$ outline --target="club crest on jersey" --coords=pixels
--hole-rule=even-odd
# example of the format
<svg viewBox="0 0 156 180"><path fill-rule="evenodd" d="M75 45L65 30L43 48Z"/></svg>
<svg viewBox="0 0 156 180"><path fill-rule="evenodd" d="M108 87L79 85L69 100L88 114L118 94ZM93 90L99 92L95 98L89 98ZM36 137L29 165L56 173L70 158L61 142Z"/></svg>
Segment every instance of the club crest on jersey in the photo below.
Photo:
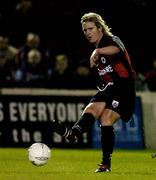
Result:
<svg viewBox="0 0 156 180"><path fill-rule="evenodd" d="M113 108L117 108L119 104L119 102L115 100L113 100L112 103Z"/></svg>
<svg viewBox="0 0 156 180"><path fill-rule="evenodd" d="M101 61L104 65L106 62L106 61L105 57L101 57Z"/></svg>

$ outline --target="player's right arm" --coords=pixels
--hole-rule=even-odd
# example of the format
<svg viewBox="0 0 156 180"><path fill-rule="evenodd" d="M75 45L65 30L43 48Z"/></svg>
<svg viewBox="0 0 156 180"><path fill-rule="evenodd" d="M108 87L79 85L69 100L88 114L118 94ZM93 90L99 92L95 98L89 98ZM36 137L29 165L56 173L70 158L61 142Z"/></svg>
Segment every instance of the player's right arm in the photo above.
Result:
<svg viewBox="0 0 156 180"><path fill-rule="evenodd" d="M100 55L105 55L109 56L109 55L111 56L116 54L120 52L120 48L116 46L112 45L109 46L100 48L96 48L92 53L90 57L90 64L91 68L94 66L96 66L98 60Z"/></svg>

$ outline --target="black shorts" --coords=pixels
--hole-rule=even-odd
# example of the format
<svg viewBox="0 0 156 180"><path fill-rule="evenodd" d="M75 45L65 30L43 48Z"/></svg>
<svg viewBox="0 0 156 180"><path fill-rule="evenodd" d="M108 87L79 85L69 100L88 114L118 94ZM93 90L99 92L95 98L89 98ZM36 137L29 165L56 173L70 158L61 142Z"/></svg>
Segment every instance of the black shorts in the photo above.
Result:
<svg viewBox="0 0 156 180"><path fill-rule="evenodd" d="M134 81L130 80L123 80L120 82L114 83L113 85L107 86L107 88L106 89L102 91L98 91L96 95L91 98L90 102L105 102L106 104L106 108L111 109L116 112L120 114L122 120L128 122L131 118L135 108L136 94L135 90L135 86Z"/></svg>

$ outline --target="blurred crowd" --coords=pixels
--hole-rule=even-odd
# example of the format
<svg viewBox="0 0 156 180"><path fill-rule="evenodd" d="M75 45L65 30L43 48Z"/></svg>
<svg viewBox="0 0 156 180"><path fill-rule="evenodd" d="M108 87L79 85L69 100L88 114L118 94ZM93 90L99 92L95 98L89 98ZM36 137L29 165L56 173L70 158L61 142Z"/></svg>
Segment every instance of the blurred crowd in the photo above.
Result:
<svg viewBox="0 0 156 180"><path fill-rule="evenodd" d="M136 84L136 90L139 91L156 91L156 57L154 60L153 58L152 64L150 70L149 70L144 74L139 72L137 73Z"/></svg>
<svg viewBox="0 0 156 180"><path fill-rule="evenodd" d="M45 14L37 10L37 4L34 9L33 0L19 0L14 4L6 4L8 12L3 12L0 8L0 23L1 27L0 36L0 87L33 87L56 88L81 89L92 89L96 88L95 75L89 67L89 63L88 58L90 53L84 49L83 45L77 50L74 49L74 56L73 53L73 49L67 47L62 45L61 39L66 33L65 26L61 27L60 23L61 17L57 19L52 19L52 26L54 22L56 27L52 27L48 22L49 28L43 31L39 28L47 27L47 23L44 27L45 22L43 17ZM156 56L154 56L147 71L141 72L137 71L136 88L137 91L156 91ZM50 49L47 45L49 36L54 41L51 44ZM70 47L74 45L71 44L76 42L83 39L77 37L71 42ZM55 37L56 31L58 31L59 36ZM80 57L77 51L82 51ZM68 15L73 14L68 10ZM47 10L46 18L49 15ZM56 51L56 46L60 50ZM49 16L52 17L52 11ZM45 31L47 31L47 37L45 32ZM13 1L7 1L10 3ZM80 30L80 27L76 28ZM67 38L67 44L69 43ZM76 8L75 4L74 8ZM67 22L67 24L71 22Z"/></svg>
<svg viewBox="0 0 156 180"><path fill-rule="evenodd" d="M1 87L37 87L60 88L95 88L93 73L91 71L87 60L81 60L77 63L72 63L72 61L68 55L63 53L52 56L48 50L41 47L40 40L40 36L37 34L31 32L27 34L25 43L19 48L16 47L10 44L8 37L4 36L0 36L0 81Z"/></svg>

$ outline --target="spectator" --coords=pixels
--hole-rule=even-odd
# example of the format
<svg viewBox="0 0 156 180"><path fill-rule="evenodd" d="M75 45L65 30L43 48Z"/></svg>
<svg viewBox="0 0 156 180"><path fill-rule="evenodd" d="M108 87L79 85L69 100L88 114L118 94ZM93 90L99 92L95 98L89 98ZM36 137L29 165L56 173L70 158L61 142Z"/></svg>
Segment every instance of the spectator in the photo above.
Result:
<svg viewBox="0 0 156 180"><path fill-rule="evenodd" d="M18 50L17 48L9 44L9 38L5 36L0 36L0 76L1 86L4 86L9 85L10 81L12 78L12 73L15 67L17 58Z"/></svg>
<svg viewBox="0 0 156 180"><path fill-rule="evenodd" d="M156 91L156 59L154 59L153 62L151 70L148 72L147 72L145 76L146 82L150 91Z"/></svg>
<svg viewBox="0 0 156 180"><path fill-rule="evenodd" d="M46 64L49 58L49 54L48 50L46 50L41 46L41 42L40 37L38 34L34 33L28 33L27 35L25 44L19 48L18 59L18 63L19 69L25 69L28 53L30 50L34 49L38 50L41 54L42 58L43 61L44 59L45 64Z"/></svg>
<svg viewBox="0 0 156 180"><path fill-rule="evenodd" d="M56 55L54 67L51 78L51 86L55 88L72 88L72 78L73 80L72 74L73 76L70 64L70 61L67 55L65 54L59 54L57 55Z"/></svg>
<svg viewBox="0 0 156 180"><path fill-rule="evenodd" d="M138 72L136 76L135 85L136 91L148 91L149 90L148 87L144 74L143 74L140 72Z"/></svg>
<svg viewBox="0 0 156 180"><path fill-rule="evenodd" d="M31 49L28 53L24 68L18 69L17 70L15 76L15 78L16 82L20 82L20 85L22 82L22 85L34 87L37 86L37 87L40 86L42 87L44 82L45 76L45 70L43 64L42 56L40 52L36 49Z"/></svg>
<svg viewBox="0 0 156 180"><path fill-rule="evenodd" d="M89 67L88 60L82 60L76 67L76 69L74 73L74 82L73 87L77 89L81 87L83 89L94 89L95 87L95 77Z"/></svg>
<svg viewBox="0 0 156 180"><path fill-rule="evenodd" d="M41 50L39 49L40 47L40 36L38 34L32 33L28 33L26 37L26 41L24 45L22 45L19 49L19 53L18 58L20 62L21 60L21 63L24 63L25 58L26 60L27 54L29 51L29 50L33 49L36 49Z"/></svg>

